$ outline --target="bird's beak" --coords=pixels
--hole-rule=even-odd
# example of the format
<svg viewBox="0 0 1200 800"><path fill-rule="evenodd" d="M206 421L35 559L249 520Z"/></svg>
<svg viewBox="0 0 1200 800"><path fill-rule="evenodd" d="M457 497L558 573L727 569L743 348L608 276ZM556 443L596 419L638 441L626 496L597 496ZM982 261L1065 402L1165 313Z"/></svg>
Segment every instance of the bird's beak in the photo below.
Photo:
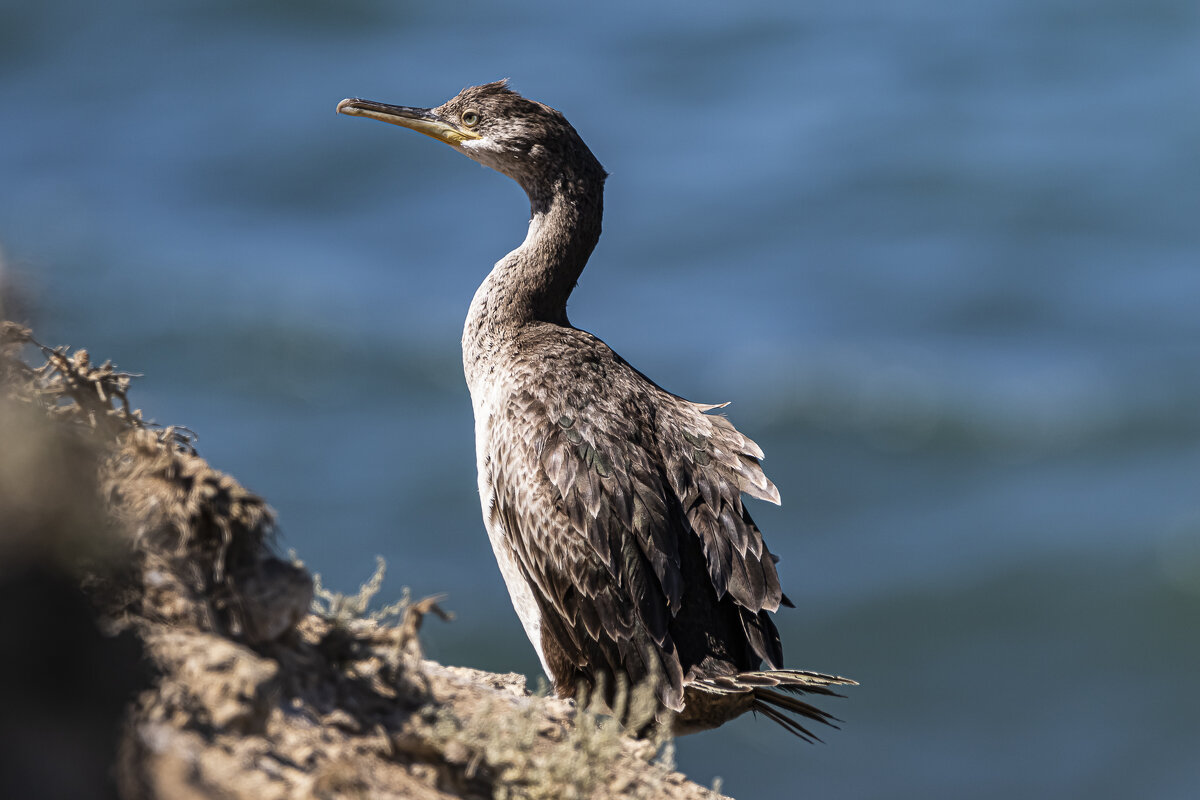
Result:
<svg viewBox="0 0 1200 800"><path fill-rule="evenodd" d="M462 141L482 138L479 134L454 124L436 114L430 109L391 105L355 98L349 98L341 101L335 110L340 114L370 118L405 127L457 147Z"/></svg>

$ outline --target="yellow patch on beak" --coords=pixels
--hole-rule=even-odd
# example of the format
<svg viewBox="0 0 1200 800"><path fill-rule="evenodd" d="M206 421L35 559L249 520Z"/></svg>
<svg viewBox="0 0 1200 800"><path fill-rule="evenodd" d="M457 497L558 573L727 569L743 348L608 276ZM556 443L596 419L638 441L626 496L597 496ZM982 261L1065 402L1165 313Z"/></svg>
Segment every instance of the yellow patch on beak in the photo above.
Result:
<svg viewBox="0 0 1200 800"><path fill-rule="evenodd" d="M368 118L408 128L457 147L464 141L480 139L481 135L445 120L428 109L390 105L356 98L348 98L340 102L337 107L337 113Z"/></svg>

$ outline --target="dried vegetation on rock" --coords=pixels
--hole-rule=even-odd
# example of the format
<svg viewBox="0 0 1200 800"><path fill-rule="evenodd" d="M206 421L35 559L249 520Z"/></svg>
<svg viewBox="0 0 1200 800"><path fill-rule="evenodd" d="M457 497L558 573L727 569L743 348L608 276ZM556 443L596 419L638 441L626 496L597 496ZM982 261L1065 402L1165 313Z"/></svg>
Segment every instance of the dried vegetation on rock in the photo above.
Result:
<svg viewBox="0 0 1200 800"><path fill-rule="evenodd" d="M0 795L53 797L226 798L496 798L717 797L671 770L669 739L632 740L610 718L526 691L522 677L444 666L422 659L417 632L423 615L444 613L434 599L398 603L378 614L366 612L378 580L350 599L315 588L303 565L271 550L274 514L264 501L197 455L189 430L150 424L128 399L133 376L92 360L85 351L43 347L22 327L5 322L0 335L0 619L7 639L0 698L8 711L0 725ZM629 692L629 717L637 720L644 697Z"/></svg>

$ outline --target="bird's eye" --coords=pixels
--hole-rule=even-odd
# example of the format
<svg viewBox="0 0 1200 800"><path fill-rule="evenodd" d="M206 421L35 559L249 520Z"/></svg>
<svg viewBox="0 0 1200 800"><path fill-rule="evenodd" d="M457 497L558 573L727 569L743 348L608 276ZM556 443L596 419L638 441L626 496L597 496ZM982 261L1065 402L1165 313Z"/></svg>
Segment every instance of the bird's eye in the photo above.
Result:
<svg viewBox="0 0 1200 800"><path fill-rule="evenodd" d="M461 115L461 122L467 127L473 127L478 124L480 117L476 111L468 110Z"/></svg>

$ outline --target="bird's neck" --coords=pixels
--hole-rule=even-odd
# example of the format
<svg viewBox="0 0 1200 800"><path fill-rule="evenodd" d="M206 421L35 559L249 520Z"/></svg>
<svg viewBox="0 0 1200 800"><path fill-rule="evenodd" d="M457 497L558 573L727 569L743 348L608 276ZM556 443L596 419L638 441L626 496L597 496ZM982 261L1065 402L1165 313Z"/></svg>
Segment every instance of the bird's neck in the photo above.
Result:
<svg viewBox="0 0 1200 800"><path fill-rule="evenodd" d="M473 366L493 355L527 325L540 323L569 326L566 310L567 301L601 233L604 174L602 170L596 176L563 178L547 191L527 190L531 204L531 218L528 233L523 243L498 262L476 292L469 311L463 334L464 365L470 379Z"/></svg>

